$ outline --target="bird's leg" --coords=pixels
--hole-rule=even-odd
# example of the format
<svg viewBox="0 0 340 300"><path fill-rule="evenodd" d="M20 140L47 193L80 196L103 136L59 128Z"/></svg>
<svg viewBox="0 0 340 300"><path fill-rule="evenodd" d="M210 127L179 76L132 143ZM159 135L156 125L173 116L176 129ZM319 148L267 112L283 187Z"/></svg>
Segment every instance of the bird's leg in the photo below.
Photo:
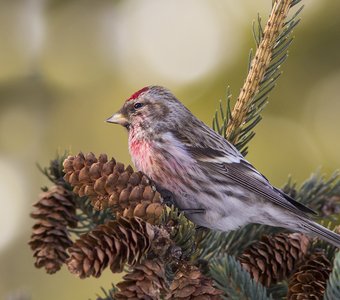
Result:
<svg viewBox="0 0 340 300"><path fill-rule="evenodd" d="M199 209L201 208L195 209L188 208L184 209L180 209L181 212L184 212L184 214L194 214L201 213L205 213L205 209Z"/></svg>
<svg viewBox="0 0 340 300"><path fill-rule="evenodd" d="M157 189L160 193L163 199L163 202L168 206L174 205L176 207L182 212L185 214L190 214L205 213L205 209L197 208L187 208L183 209L179 207L176 203L174 195L170 191L158 187Z"/></svg>
<svg viewBox="0 0 340 300"><path fill-rule="evenodd" d="M157 187L157 189L161 195L163 199L163 203L167 205L167 206L176 205L173 194L169 191L168 190Z"/></svg>

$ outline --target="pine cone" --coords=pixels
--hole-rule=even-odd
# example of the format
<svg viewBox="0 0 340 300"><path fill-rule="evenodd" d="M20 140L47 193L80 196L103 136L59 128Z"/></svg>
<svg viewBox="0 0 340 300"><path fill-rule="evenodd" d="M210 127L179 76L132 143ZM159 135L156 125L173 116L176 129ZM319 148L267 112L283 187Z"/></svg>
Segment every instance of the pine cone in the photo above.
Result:
<svg viewBox="0 0 340 300"><path fill-rule="evenodd" d="M294 269L301 258L306 254L309 242L309 239L304 235L300 233L282 233L272 236L265 236L258 242L256 242L251 245L239 256L239 260L243 268L249 272L256 281L260 282L267 287L289 276Z"/></svg>
<svg viewBox="0 0 340 300"><path fill-rule="evenodd" d="M29 245L34 252L34 256L36 259L35 266L38 268L45 267L47 273L52 274L59 270L68 257L66 250L72 245L72 241L69 236L67 226L74 227L77 225L77 220L75 212L75 204L71 193L61 186L53 186L49 191L42 193L38 202L33 205L37 209L31 213L31 217L37 220L37 221L33 227L33 231Z"/></svg>
<svg viewBox="0 0 340 300"><path fill-rule="evenodd" d="M70 156L64 161L65 181L69 182L74 188L74 192L82 196L87 195L91 200L92 204L98 211L109 207L116 215L130 218L134 216L139 217L153 224L157 222L162 214L163 208L160 195L151 184L147 177L140 172L134 172L131 166L124 168L123 164L115 161L113 158L108 162L106 154L100 154L98 160L92 152L84 156L81 152L76 156Z"/></svg>
<svg viewBox="0 0 340 300"><path fill-rule="evenodd" d="M297 270L289 279L288 284L288 300L300 300L315 299L313 300L323 299L323 295L325 291L327 285L327 281L329 277L331 270L331 264L325 255L323 251L318 251L320 252L313 253Z"/></svg>
<svg viewBox="0 0 340 300"><path fill-rule="evenodd" d="M132 267L141 260L142 256L149 252L150 248L157 245L159 239L164 245L164 238L169 238L168 233L161 229L146 222L139 218L126 219L122 217L115 221L111 221L105 224L97 226L95 229L84 235L75 242L73 246L69 248L70 257L67 262L68 266L70 272L76 274L81 278L92 276L99 277L104 269L109 266L112 272L122 272L125 262Z"/></svg>
<svg viewBox="0 0 340 300"><path fill-rule="evenodd" d="M135 266L133 271L122 278L125 280L117 284L119 291L114 294L114 299L118 300L139 299L146 299L153 300L164 299L164 297L168 292L168 285L166 281L164 263L159 259L152 260L148 259L142 262L142 263Z"/></svg>
<svg viewBox="0 0 340 300"><path fill-rule="evenodd" d="M322 205L321 210L324 216L330 216L336 214L338 214L340 210L340 195L336 195L338 194L334 195L333 195L330 197L325 198Z"/></svg>
<svg viewBox="0 0 340 300"><path fill-rule="evenodd" d="M198 300L213 300L222 299L221 296L223 292L214 287L211 279L202 274L200 270L196 266L188 265L183 264L176 273L173 281L170 286L171 294L172 295L165 299Z"/></svg>

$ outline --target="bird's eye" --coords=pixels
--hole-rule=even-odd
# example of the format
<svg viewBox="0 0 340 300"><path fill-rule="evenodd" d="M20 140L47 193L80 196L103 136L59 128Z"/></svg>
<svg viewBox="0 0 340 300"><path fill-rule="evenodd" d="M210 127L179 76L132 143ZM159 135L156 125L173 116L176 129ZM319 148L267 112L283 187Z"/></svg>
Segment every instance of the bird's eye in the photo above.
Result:
<svg viewBox="0 0 340 300"><path fill-rule="evenodd" d="M138 109L142 107L143 105L144 104L138 102L134 104L134 109Z"/></svg>

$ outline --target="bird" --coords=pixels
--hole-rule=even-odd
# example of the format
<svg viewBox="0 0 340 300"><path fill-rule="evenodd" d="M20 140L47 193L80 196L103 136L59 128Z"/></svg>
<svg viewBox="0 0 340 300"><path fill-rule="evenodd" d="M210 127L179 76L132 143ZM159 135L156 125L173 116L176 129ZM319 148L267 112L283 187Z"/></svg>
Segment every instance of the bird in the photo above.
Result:
<svg viewBox="0 0 340 300"><path fill-rule="evenodd" d="M300 232L320 238L340 248L340 235L320 225L313 220L312 216L317 215L313 210L298 202L278 188L274 187L234 146L223 137L197 118L166 88L154 85L145 87L132 94L124 103L120 110L105 121L122 125L127 129L129 150L133 164L152 181L160 192L171 196L173 204L198 226L220 231L232 231L251 223L263 224Z"/></svg>

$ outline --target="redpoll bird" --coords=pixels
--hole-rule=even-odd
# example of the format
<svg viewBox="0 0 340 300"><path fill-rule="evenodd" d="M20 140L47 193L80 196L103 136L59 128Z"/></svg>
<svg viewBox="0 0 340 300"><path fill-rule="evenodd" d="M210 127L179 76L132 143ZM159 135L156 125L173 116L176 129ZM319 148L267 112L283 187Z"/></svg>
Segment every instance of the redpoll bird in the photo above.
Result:
<svg viewBox="0 0 340 300"><path fill-rule="evenodd" d="M280 227L318 236L340 248L340 235L333 232L319 225L310 219L308 214L315 214L313 211L276 188L246 160L234 146L198 119L167 89L157 86L150 86L137 91L127 100L119 111L106 121L119 124L127 128L129 133L129 150L135 167L148 176L156 185L158 189L169 191L173 197L174 204L188 216L195 224L209 228L224 231L233 230L249 223L257 223Z"/></svg>

